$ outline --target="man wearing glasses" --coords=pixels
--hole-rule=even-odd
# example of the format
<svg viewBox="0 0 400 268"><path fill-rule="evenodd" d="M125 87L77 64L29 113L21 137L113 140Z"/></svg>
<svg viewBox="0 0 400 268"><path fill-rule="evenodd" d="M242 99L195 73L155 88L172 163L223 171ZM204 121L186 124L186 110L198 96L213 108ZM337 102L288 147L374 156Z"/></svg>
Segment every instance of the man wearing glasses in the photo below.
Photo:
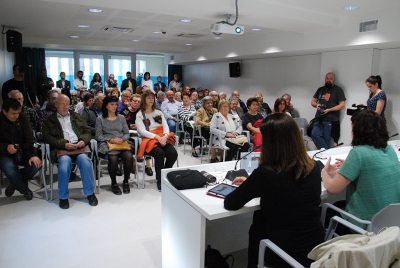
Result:
<svg viewBox="0 0 400 268"><path fill-rule="evenodd" d="M45 108L45 109L38 110L38 129L41 133L42 129L42 126L45 119L46 119L56 111L56 105L55 107L56 98L57 98L59 94L57 90L49 90L47 93L47 104Z"/></svg>

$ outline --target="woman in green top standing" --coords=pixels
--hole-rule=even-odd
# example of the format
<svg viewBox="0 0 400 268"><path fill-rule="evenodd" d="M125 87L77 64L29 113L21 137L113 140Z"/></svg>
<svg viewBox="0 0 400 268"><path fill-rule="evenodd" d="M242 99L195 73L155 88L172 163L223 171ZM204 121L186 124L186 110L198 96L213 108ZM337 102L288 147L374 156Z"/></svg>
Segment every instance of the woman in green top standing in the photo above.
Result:
<svg viewBox="0 0 400 268"><path fill-rule="evenodd" d="M374 111L368 110L362 110L353 115L351 119L352 125L352 144L353 148L349 153L345 161L338 159L334 165L330 164L330 157L322 173L323 186L332 194L340 193L346 187L346 199L345 210L351 214L363 220L370 220L378 212L390 204L395 203L400 203L400 167L398 157L395 151L388 143L389 136L384 119Z"/></svg>

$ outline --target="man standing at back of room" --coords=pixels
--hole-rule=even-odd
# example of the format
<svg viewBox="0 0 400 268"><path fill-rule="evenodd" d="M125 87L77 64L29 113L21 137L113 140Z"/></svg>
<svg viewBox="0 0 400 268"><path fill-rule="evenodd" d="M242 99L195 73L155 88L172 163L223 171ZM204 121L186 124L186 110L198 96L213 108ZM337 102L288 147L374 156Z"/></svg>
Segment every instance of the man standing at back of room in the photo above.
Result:
<svg viewBox="0 0 400 268"><path fill-rule="evenodd" d="M163 92L165 92L166 84L162 82L162 77L160 76L157 77L157 81L156 85L159 85L160 90Z"/></svg>
<svg viewBox="0 0 400 268"><path fill-rule="evenodd" d="M312 138L315 145L318 149L324 148L329 149L330 147L332 132L335 136L337 141L340 135L340 127L339 116L340 112L345 106L346 99L343 90L339 86L335 85L335 73L330 72L325 75L325 86L318 88L311 101L311 105L317 109L315 117L319 119L314 124L312 130Z"/></svg>
<svg viewBox="0 0 400 268"><path fill-rule="evenodd" d="M86 89L87 91L88 85L86 80L83 80L83 71L79 70L77 74L78 78L75 79L73 85L74 83L74 89L77 91L78 95L79 97L80 95L80 91L84 89Z"/></svg>
<svg viewBox="0 0 400 268"><path fill-rule="evenodd" d="M66 75L65 72L60 72L60 77L61 79L56 82L56 87L61 89L61 93L67 95L71 100L70 85L70 81L65 79Z"/></svg>
<svg viewBox="0 0 400 268"><path fill-rule="evenodd" d="M169 84L169 88L176 88L177 90L178 91L182 85L181 81L179 80L179 76L178 74L174 74L174 80L172 80Z"/></svg>
<svg viewBox="0 0 400 268"><path fill-rule="evenodd" d="M114 74L110 74L109 77L109 78L105 83L105 87L107 94L111 89L115 88L118 88L118 82L115 78Z"/></svg>
<svg viewBox="0 0 400 268"><path fill-rule="evenodd" d="M126 76L127 78L122 81L121 88L121 92L124 92L126 88L132 88L132 90L136 89L137 85L136 80L132 78L132 75L130 71L126 72ZM137 92L135 91L131 93L135 94Z"/></svg>
<svg viewBox="0 0 400 268"><path fill-rule="evenodd" d="M47 92L53 88L54 87L54 83L52 79L51 78L47 76L47 70L43 68L37 82L37 89L39 100L40 105L44 105L43 104L46 100Z"/></svg>

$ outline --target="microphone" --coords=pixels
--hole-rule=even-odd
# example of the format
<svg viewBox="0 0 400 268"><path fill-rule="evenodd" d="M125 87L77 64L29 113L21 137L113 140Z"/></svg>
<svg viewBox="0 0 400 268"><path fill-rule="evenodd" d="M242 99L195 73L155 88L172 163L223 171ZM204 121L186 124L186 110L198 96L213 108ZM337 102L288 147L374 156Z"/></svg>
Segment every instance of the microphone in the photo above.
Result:
<svg viewBox="0 0 400 268"><path fill-rule="evenodd" d="M344 144L343 142L341 143L340 143L328 149L326 149L319 151L313 155L312 159L313 159L317 156L316 155L328 150L338 147ZM325 159L327 158L322 158L318 157L317 158L321 159Z"/></svg>
<svg viewBox="0 0 400 268"><path fill-rule="evenodd" d="M249 176L246 170L245 169L241 169L237 170L237 166L238 162L244 158L248 157L247 156L262 147L261 146L261 145L255 148L254 148L249 152L242 157L239 157L235 164L234 170L228 171L225 177L227 179L231 181L232 181L237 177L242 176L247 178Z"/></svg>
<svg viewBox="0 0 400 268"><path fill-rule="evenodd" d="M391 138L399 135L399 133L395 133L397 134L394 134L390 136L389 135L389 140Z"/></svg>

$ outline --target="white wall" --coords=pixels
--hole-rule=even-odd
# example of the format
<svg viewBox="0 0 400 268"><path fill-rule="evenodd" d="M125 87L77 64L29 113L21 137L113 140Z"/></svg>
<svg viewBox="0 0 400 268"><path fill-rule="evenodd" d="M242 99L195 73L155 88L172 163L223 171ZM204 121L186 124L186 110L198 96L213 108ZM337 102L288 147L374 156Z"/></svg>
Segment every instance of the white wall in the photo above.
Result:
<svg viewBox="0 0 400 268"><path fill-rule="evenodd" d="M184 83L194 87L200 86L204 88L213 89L219 92L224 91L230 93L236 89L241 91L241 99L245 100L259 91L263 93L265 101L272 107L276 98L286 92L292 95L292 102L299 111L301 116L309 120L314 117L315 109L310 105L311 99L317 88L324 84L325 73L332 71L336 73L336 83L343 88L347 99L345 108L350 108L353 103L366 103L368 96L368 90L364 82L371 75L381 74L383 81L383 88L387 94L389 99L387 106L386 115L388 122L389 133L393 134L397 132L399 125L398 115L400 110L395 104L400 98L397 88L400 83L400 77L397 72L400 68L400 49L389 49L380 51L375 49L361 49L344 51L326 52L315 55L269 58L264 59L246 60L242 61L242 75L238 78L229 78L229 62L209 63L183 66ZM341 141L348 145L351 141L351 134L350 117L346 115L346 110L341 110Z"/></svg>
<svg viewBox="0 0 400 268"><path fill-rule="evenodd" d="M136 60L141 60L146 61L146 71L150 72L151 76L168 76L167 70L168 70L164 62L164 58L165 57L156 55L157 56L151 55L141 55L137 54L136 56ZM138 72L142 72L142 70L138 70Z"/></svg>

